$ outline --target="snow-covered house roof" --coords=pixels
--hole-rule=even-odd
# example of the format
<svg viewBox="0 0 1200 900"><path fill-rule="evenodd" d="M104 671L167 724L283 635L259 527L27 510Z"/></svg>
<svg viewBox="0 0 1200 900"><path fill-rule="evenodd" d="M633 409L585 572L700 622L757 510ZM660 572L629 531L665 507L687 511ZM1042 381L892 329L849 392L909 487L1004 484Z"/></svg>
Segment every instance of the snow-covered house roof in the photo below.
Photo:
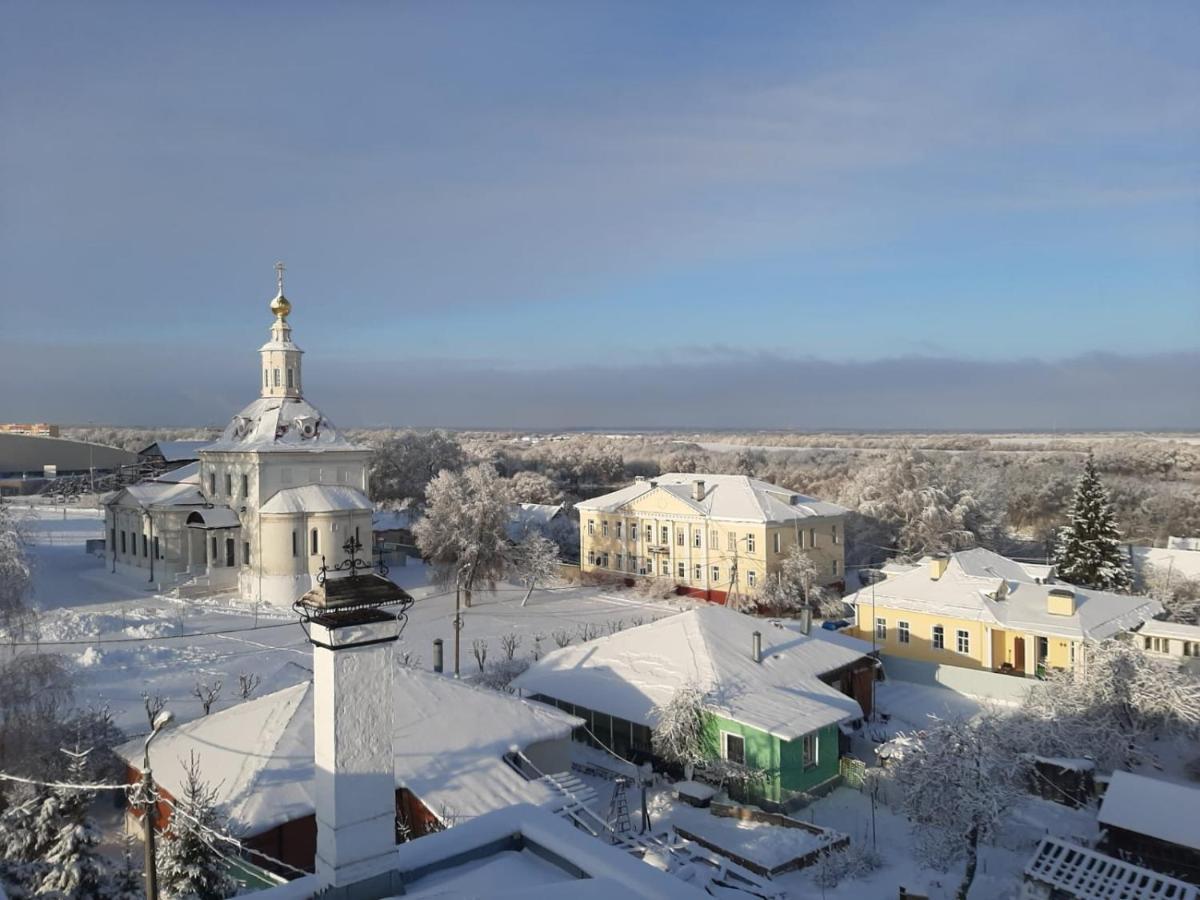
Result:
<svg viewBox="0 0 1200 900"><path fill-rule="evenodd" d="M600 512L615 512L630 502L656 491L665 492L693 509L697 513L713 519L743 522L781 523L818 517L844 515L849 511L835 504L815 499L754 478L738 475L687 473L667 473L576 504L576 509ZM704 490L702 500L693 499L694 482L703 482Z"/></svg>
<svg viewBox="0 0 1200 900"><path fill-rule="evenodd" d="M260 509L261 514L313 513L353 510L371 510L373 505L361 491L348 486L320 484L310 484L282 489L273 495Z"/></svg>
<svg viewBox="0 0 1200 900"><path fill-rule="evenodd" d="M790 741L822 727L862 716L858 703L818 677L856 662L872 652L868 643L820 628L807 636L716 605L696 609L585 643L551 651L512 683L528 694L541 694L654 727L654 707L666 704L679 686L692 681L708 693L707 708L713 713ZM762 663L752 659L752 634L762 632Z"/></svg>
<svg viewBox="0 0 1200 900"><path fill-rule="evenodd" d="M1133 567L1139 575L1146 575L1148 567L1153 567L1157 574L1164 576L1170 573L1173 581L1181 579L1200 580L1200 552L1188 549L1159 548L1139 546L1131 546L1130 550Z"/></svg>
<svg viewBox="0 0 1200 900"><path fill-rule="evenodd" d="M303 452L319 452L333 450L364 450L368 449L347 440L318 409L301 397L263 397L252 402L233 418L218 440L208 445L201 453L237 451L269 452L274 451Z"/></svg>
<svg viewBox="0 0 1200 900"><path fill-rule="evenodd" d="M519 540L531 531L544 531L550 527L552 522L562 514L564 508L562 504L549 504L521 503L513 505L510 509L509 520L506 527L506 531L511 540Z"/></svg>
<svg viewBox="0 0 1200 900"><path fill-rule="evenodd" d="M1114 771L1098 813L1098 821L1103 826L1111 826L1196 850L1200 850L1200 788L1123 771Z"/></svg>
<svg viewBox="0 0 1200 900"><path fill-rule="evenodd" d="M138 457L160 457L166 462L181 462L194 461L199 459L198 451L208 446L211 442L210 440L178 440L174 441L158 441L149 445L138 452Z"/></svg>
<svg viewBox="0 0 1200 900"><path fill-rule="evenodd" d="M1043 581L1046 567L1028 567L984 548L952 553L943 573L935 578L930 557L912 570L893 574L872 588L864 588L846 598L850 604L881 607L980 622L996 627L1031 631L1038 634L1078 640L1101 641L1135 628L1163 611L1160 602L1148 597L1123 595ZM1049 591L1071 589L1075 598L1075 613L1067 616L1048 612Z"/></svg>
<svg viewBox="0 0 1200 900"><path fill-rule="evenodd" d="M435 816L447 810L466 818L520 802L543 804L557 796L541 783L527 781L501 759L514 745L524 748L543 740L566 739L579 720L564 713L445 677L407 668L397 668L394 691L396 786L409 788ZM155 780L174 796L180 796L190 753L196 751L204 779L216 790L216 801L242 833L254 835L314 812L314 736L312 683L307 681L164 731L150 748ZM144 757L140 737L116 748L117 755L139 770Z"/></svg>
<svg viewBox="0 0 1200 900"><path fill-rule="evenodd" d="M1182 881L1142 867L1054 837L1047 837L1042 839L1024 871L1027 881L1036 881L1077 900L1197 900L1197 889Z"/></svg>
<svg viewBox="0 0 1200 900"><path fill-rule="evenodd" d="M442 832L398 846L396 862L408 898L482 897L495 898L558 898L569 896L578 900L607 900L619 897L646 900L698 900L709 895L699 887L682 880L576 828L565 819L524 803L490 813Z"/></svg>
<svg viewBox="0 0 1200 900"><path fill-rule="evenodd" d="M207 502L199 490L196 484L188 482L176 483L157 481L147 481L125 487L113 494L105 500L105 505L119 504L126 499L143 508L202 506Z"/></svg>
<svg viewBox="0 0 1200 900"><path fill-rule="evenodd" d="M176 484L187 483L199 486L200 481L199 470L199 461L194 461L154 476L153 481L159 483L171 483Z"/></svg>

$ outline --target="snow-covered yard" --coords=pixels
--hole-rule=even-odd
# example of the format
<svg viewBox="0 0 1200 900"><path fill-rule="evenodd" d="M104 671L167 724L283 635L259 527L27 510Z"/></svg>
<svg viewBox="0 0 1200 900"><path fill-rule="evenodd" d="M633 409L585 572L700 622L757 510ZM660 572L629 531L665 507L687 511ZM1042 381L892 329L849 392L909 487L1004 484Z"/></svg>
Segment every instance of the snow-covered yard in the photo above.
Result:
<svg viewBox="0 0 1200 900"><path fill-rule="evenodd" d="M97 510L55 507L18 508L16 512L28 537L34 569L33 600L42 612L39 648L25 647L20 652L55 651L73 658L80 673L75 696L80 704L108 704L119 726L132 734L146 728L142 691L162 695L181 721L202 715L201 704L191 693L196 681L222 681L223 688L214 710L237 704L238 674L256 674L263 680L255 695L286 687L309 677L311 650L291 610L245 604L231 594L183 600L157 593L140 577L111 572L105 560L85 553L85 540L103 537L103 520ZM495 591L475 591L473 608L464 611L460 670L466 675L477 670L471 642L487 640L489 663L502 657L500 637L514 632L521 639L515 655L530 656L537 642L542 653L555 648L555 632L579 642L581 626L596 634L673 614L690 603L651 601L626 591L611 592L594 587L572 587L536 591L523 608L524 587L500 584ZM446 671L453 667L454 590L431 585L426 567L412 563L391 569L391 576L417 598L395 652L420 668L432 669L434 638L444 640Z"/></svg>

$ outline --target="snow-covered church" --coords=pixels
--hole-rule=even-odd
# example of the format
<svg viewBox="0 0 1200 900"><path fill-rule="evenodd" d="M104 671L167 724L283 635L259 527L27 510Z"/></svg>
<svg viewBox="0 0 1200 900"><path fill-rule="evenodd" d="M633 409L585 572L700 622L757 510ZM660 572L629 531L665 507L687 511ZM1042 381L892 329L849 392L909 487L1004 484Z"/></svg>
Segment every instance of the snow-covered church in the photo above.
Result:
<svg viewBox="0 0 1200 900"><path fill-rule="evenodd" d="M369 448L351 443L303 396L302 351L293 341L288 318L293 308L283 293L283 265L278 264L278 293L269 305L274 317L268 342L260 348L260 396L234 416L218 440L199 451L199 461L153 480L123 488L105 501L108 547L113 569L144 575L162 590L178 585L185 594L236 589L243 599L287 606L312 587L323 560L330 568L346 559L351 538L361 544L355 555L369 560L371 551L372 505L367 495Z"/></svg>

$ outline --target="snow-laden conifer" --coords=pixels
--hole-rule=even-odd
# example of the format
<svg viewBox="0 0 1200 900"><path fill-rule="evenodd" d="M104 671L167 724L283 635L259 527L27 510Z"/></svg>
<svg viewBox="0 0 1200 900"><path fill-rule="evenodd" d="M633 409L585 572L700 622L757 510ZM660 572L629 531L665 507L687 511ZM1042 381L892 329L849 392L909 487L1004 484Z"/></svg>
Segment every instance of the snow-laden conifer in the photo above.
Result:
<svg viewBox="0 0 1200 900"><path fill-rule="evenodd" d="M1055 551L1055 562L1059 577L1070 583L1102 590L1127 591L1132 587L1128 561L1107 492L1099 478L1093 456L1089 453L1082 474L1077 482L1069 513L1069 524L1060 530Z"/></svg>

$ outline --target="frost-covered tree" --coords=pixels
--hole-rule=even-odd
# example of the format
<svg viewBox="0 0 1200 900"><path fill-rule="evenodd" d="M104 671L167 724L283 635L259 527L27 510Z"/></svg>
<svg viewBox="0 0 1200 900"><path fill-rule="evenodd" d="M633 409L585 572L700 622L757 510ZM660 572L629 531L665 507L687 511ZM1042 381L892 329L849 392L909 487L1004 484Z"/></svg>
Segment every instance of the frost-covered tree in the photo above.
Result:
<svg viewBox="0 0 1200 900"><path fill-rule="evenodd" d="M527 586L527 591L520 605L525 606L536 586L540 584L544 585L554 579L559 573L560 561L558 545L538 532L532 532L512 548L511 563L512 570L519 581Z"/></svg>
<svg viewBox="0 0 1200 900"><path fill-rule="evenodd" d="M927 731L911 736L904 753L894 758L886 771L898 787L901 811L914 823L917 852L933 867L944 870L950 863L966 859L965 873L955 897L966 900L977 869L980 844L990 840L999 821L1021 799L1026 772L1022 759L1005 751L1000 739L1006 724L989 713L975 719L946 721Z"/></svg>
<svg viewBox="0 0 1200 900"><path fill-rule="evenodd" d="M144 874L139 865L132 835L127 832L122 836L122 857L120 862L113 870L110 882L108 900L144 900Z"/></svg>
<svg viewBox="0 0 1200 900"><path fill-rule="evenodd" d="M15 639L21 636L29 623L30 611L25 602L31 583L32 575L23 534L9 506L0 501L0 633L7 633Z"/></svg>
<svg viewBox="0 0 1200 900"><path fill-rule="evenodd" d="M376 442L370 465L370 481L373 495L377 501L401 501L410 499L419 504L425 502L427 485L441 471L458 472L465 466L466 457L462 447L455 437L443 431L422 432L406 431Z"/></svg>
<svg viewBox="0 0 1200 900"><path fill-rule="evenodd" d="M1013 716L1008 738L1030 752L1047 756L1092 757L1101 768L1114 769L1153 759L1157 739L1175 733L1196 734L1200 726L1200 679L1192 672L1147 656L1137 645L1124 639L1084 646L1073 671L1052 673L1030 690L1018 716Z"/></svg>
<svg viewBox="0 0 1200 900"><path fill-rule="evenodd" d="M785 555L778 570L765 578L756 601L776 616L786 616L808 606L815 615L828 617L842 615L846 611L843 602L819 583L820 571L812 558L798 547L793 545Z"/></svg>
<svg viewBox="0 0 1200 900"><path fill-rule="evenodd" d="M1200 625L1200 579L1189 579L1171 571L1169 567L1148 566L1144 576L1144 586L1148 594L1163 604L1167 620L1185 624Z"/></svg>
<svg viewBox="0 0 1200 900"><path fill-rule="evenodd" d="M868 547L870 557L876 558L890 550L904 557L919 557L925 554L966 549L978 544L978 535L971 529L983 527L976 514L977 504L968 489L953 484L941 465L928 455L913 449L898 450L861 469L843 490L842 500L863 517L882 527L870 533L871 543L878 542L879 547Z"/></svg>
<svg viewBox="0 0 1200 900"><path fill-rule="evenodd" d="M215 791L203 780L197 755L193 752L186 770L183 794L176 802L168 830L159 837L157 860L159 885L165 897L175 900L224 900L237 892L237 884L227 871L226 864L214 848L214 832L222 833L224 825L215 807Z"/></svg>
<svg viewBox="0 0 1200 900"><path fill-rule="evenodd" d="M514 502L521 503L556 504L562 502L562 492L551 479L540 473L529 471L519 471L510 478L510 493Z"/></svg>
<svg viewBox="0 0 1200 900"><path fill-rule="evenodd" d="M100 834L87 813L95 795L91 791L57 787L52 791L58 796L59 828L45 855L47 868L36 889L36 894L80 900L102 900L109 895L109 863L99 852ZM66 752L70 759L64 784L85 784L88 777L88 751Z"/></svg>
<svg viewBox="0 0 1200 900"><path fill-rule="evenodd" d="M655 754L666 761L683 765L686 779L691 780L695 765L705 761L710 756L706 728L705 693L696 683L686 683L677 688L668 703L655 707L650 716L655 723L652 733L652 747Z"/></svg>
<svg viewBox="0 0 1200 900"><path fill-rule="evenodd" d="M35 825L44 800L50 793L48 789L39 787L27 788L22 787L1 798L5 804L0 816L0 880L12 898L22 896L35 889L43 873L42 857L46 849L40 843Z"/></svg>
<svg viewBox="0 0 1200 900"><path fill-rule="evenodd" d="M508 568L510 556L507 529L510 505L507 482L499 477L490 465L470 466L460 474L442 470L428 485L426 514L415 527L415 536L421 551L433 567L434 580L440 585L453 584L461 574L465 605L470 607L472 588L481 583L493 588Z"/></svg>
<svg viewBox="0 0 1200 900"><path fill-rule="evenodd" d="M1107 492L1098 475L1093 456L1089 454L1082 474L1077 482L1069 513L1069 524L1060 530L1054 560L1060 577L1068 582L1101 590L1128 591L1132 587L1128 561L1121 544L1121 537Z"/></svg>

